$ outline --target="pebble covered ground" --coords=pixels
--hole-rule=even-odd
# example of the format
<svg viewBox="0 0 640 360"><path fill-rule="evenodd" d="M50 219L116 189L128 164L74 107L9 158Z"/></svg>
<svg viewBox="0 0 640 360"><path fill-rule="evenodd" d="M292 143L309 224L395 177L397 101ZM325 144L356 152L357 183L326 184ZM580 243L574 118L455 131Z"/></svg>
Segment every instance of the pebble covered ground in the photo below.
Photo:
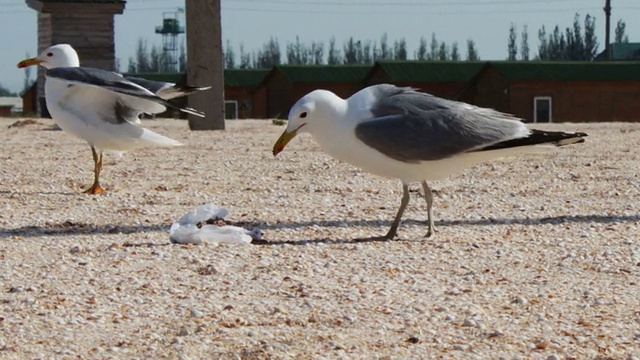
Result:
<svg viewBox="0 0 640 360"><path fill-rule="evenodd" d="M368 237L385 234L401 199L400 181L375 177L324 155L309 135L299 136L275 159L270 149L283 128L268 121L229 121L225 132L190 132L184 120L145 120L144 125L186 143L181 148L136 150L120 156L107 153L102 181L108 193L91 197L80 192L91 183L92 158L87 144L63 132L51 130L52 121L44 119L11 127L18 119L0 119L0 358L7 359L478 359L640 359L640 151L640 124L556 124L537 127L588 132L587 142L538 154L483 163L447 180L434 182L436 235L424 240L426 206L416 183L396 241L367 241ZM196 206L212 202L230 209L228 220L262 228L265 244L237 245L176 245L169 243L169 224Z"/></svg>

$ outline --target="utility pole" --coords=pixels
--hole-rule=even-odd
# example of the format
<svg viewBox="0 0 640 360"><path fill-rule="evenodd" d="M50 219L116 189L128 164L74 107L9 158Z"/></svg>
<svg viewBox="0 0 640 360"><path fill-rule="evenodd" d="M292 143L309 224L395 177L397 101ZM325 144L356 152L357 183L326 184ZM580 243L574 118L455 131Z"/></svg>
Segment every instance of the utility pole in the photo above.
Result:
<svg viewBox="0 0 640 360"><path fill-rule="evenodd" d="M188 123L191 130L225 130L223 63L221 29L221 0L185 0L186 10L187 56L187 80L189 85L202 86L211 86L211 90L198 92L189 96L188 100L189 106L205 113L205 118L189 115Z"/></svg>
<svg viewBox="0 0 640 360"><path fill-rule="evenodd" d="M607 61L611 60L610 37L610 26L611 4L611 0L606 0L605 7L603 8L605 12L606 17L605 42L605 58Z"/></svg>

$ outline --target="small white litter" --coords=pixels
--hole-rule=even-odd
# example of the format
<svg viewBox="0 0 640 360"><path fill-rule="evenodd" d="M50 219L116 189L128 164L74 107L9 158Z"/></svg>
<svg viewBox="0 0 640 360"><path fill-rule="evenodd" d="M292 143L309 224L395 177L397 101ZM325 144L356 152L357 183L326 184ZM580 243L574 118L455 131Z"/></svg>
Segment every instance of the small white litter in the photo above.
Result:
<svg viewBox="0 0 640 360"><path fill-rule="evenodd" d="M219 226L211 224L203 224L199 229L197 224L216 219L223 219L228 214L228 210L213 204L206 204L197 207L183 216L181 219L173 223L170 230L170 239L171 243L188 244L216 243L249 244L253 239L262 240L262 234L259 228L248 230L241 227L227 225L223 226Z"/></svg>

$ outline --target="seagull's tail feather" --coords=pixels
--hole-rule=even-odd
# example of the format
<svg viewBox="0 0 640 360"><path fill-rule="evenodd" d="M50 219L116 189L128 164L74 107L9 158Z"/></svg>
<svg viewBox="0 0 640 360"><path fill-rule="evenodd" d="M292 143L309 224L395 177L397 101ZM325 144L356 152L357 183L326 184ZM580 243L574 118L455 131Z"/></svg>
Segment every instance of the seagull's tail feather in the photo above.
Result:
<svg viewBox="0 0 640 360"><path fill-rule="evenodd" d="M481 148L475 151L486 151L504 149L521 147L540 146L562 146L584 142L588 134L581 132L560 132L537 130L531 130L530 136L505 141Z"/></svg>
<svg viewBox="0 0 640 360"><path fill-rule="evenodd" d="M187 84L177 83L172 86L166 87L158 91L156 94L160 97L167 100L186 96L190 95L198 91L202 91L207 90L211 88L211 86L204 87L198 86L192 86Z"/></svg>
<svg viewBox="0 0 640 360"><path fill-rule="evenodd" d="M186 108L179 108L179 110L188 114L190 114L201 117L205 117L205 113L192 108L184 107Z"/></svg>
<svg viewBox="0 0 640 360"><path fill-rule="evenodd" d="M441 180L452 174L457 173L470 166L489 160L519 155L534 154L545 152L552 148L571 144L584 142L587 134L580 132L573 133L563 132L555 132L536 130L531 130L528 136L508 140L470 151L463 154L454 162L449 162L444 165L439 165L438 169L431 168L427 180Z"/></svg>
<svg viewBox="0 0 640 360"><path fill-rule="evenodd" d="M165 106L169 108L175 109L185 113L190 114L201 117L205 116L204 112L191 108L187 107L183 107L175 104L169 101L157 96L153 96L152 100Z"/></svg>
<svg viewBox="0 0 640 360"><path fill-rule="evenodd" d="M167 147L178 146L184 145L176 140L175 140L159 134L147 129L142 129L142 132L139 138L141 142L146 145Z"/></svg>

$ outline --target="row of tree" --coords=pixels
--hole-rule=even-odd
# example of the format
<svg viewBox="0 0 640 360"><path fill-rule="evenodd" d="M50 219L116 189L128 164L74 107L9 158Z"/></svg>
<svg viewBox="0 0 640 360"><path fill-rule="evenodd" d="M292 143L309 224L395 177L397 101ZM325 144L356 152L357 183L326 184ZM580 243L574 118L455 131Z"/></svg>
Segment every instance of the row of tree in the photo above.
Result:
<svg viewBox="0 0 640 360"><path fill-rule="evenodd" d="M404 60L408 59L458 61L463 60L457 41L450 44L438 40L433 33L429 41L421 36L417 50L410 52L405 39L396 39L391 44L386 33L377 41L356 39L351 37L341 45L337 44L335 37L330 38L327 47L321 40L303 44L297 36L295 42L287 43L284 47L284 54L277 38L271 37L260 49L248 52L241 43L237 54L229 40L223 48L225 68L234 69L268 68L282 63L293 64L335 65L342 64L369 64L379 60ZM572 26L562 30L557 24L549 34L543 25L538 31L538 47L536 56L531 56L530 52L528 28L525 24L520 34L520 44L518 47L518 34L515 24L510 24L508 40L508 60L593 60L597 53L598 43L596 35L595 18L587 13L581 25L579 14L576 14ZM159 47L153 45L149 47L146 40L139 39L135 56L129 59L128 72L160 72L183 71L186 67L186 55L184 42L181 43L177 59L173 59ZM480 60L479 53L473 40L468 38L466 46L465 60ZM615 42L620 43L629 41L625 32L626 24L620 19L615 28Z"/></svg>
<svg viewBox="0 0 640 360"><path fill-rule="evenodd" d="M334 37L329 40L326 56L324 43L313 41L309 45L302 43L297 36L295 42L286 44L284 57L277 39L272 38L259 50L248 53L241 44L238 59L231 43L227 41L224 51L224 60L225 68L267 68L282 63L283 56L288 64L326 64L330 65L345 64L366 64L381 60L408 60L410 56L405 39L399 39L389 44L387 34L383 34L379 42L350 38L339 48ZM508 60L562 60L589 61L595 58L599 46L596 34L595 18L587 13L581 26L579 14L575 14L573 25L562 31L557 24L549 34L543 25L538 31L538 52L533 58L530 53L528 27L524 26L520 36L520 44L518 48L518 35L515 25L511 24L508 39ZM439 60L458 61L462 59L457 41L450 44L438 41L435 34L432 34L430 42L422 36L418 48L413 53L412 59L421 60ZM628 37L625 33L626 23L620 18L615 29L615 43L629 42ZM473 40L467 39L465 60L479 60L480 56Z"/></svg>
<svg viewBox="0 0 640 360"><path fill-rule="evenodd" d="M335 36L330 39L326 48L323 42L314 41L309 44L302 43L297 36L295 42L285 44L285 55L281 51L281 47L277 39L273 37L258 50L250 53L244 50L244 46L240 44L238 56L229 40L224 48L224 67L230 69L267 68L284 63L283 57L287 64L302 65L318 65L325 64L329 65L350 64L369 64L379 60L406 60L410 58L405 39L397 39L391 45L385 32L378 42L369 40L362 40L351 37L340 46L336 42ZM432 34L430 45L423 36L420 40L419 47L413 54L413 59L424 60L448 60L457 61L462 59L457 42L450 44L438 41L435 34ZM466 60L479 60L479 54L474 41L470 38L467 42Z"/></svg>
<svg viewBox="0 0 640 360"><path fill-rule="evenodd" d="M340 48L337 44L334 36L329 41L327 48L323 42L314 41L309 44L302 43L297 36L295 42L287 44L283 55L277 38L272 37L257 51L247 52L241 43L238 56L228 40L223 50L225 68L232 69L236 68L243 69L263 69L284 63L291 64L327 65L350 64L369 64L379 60L404 60L409 59L409 53L405 39L396 40L390 45L387 34L384 34L378 43L370 40L358 40L351 37ZM186 53L183 41L180 45L177 59L171 58L171 53L163 52L161 47L155 45L149 46L147 40L139 39L136 50L135 56L129 58L127 72L131 73L184 71L186 67ZM413 54L413 59L426 60L446 60L457 61L462 59L457 42L449 44L437 40L436 36L432 33L430 45L423 36L420 40L419 47ZM479 54L474 41L470 38L466 44L466 60L480 60Z"/></svg>
<svg viewBox="0 0 640 360"><path fill-rule="evenodd" d="M379 60L404 60L408 59L458 61L463 60L457 41L450 44L438 40L433 33L429 42L425 37L421 37L417 49L410 53L405 39L396 39L391 44L386 33L377 41L356 39L351 37L341 45L337 44L335 37L330 38L327 47L323 41L314 41L304 44L297 36L295 41L284 45L284 54L277 38L272 37L259 49L249 52L240 44L238 54L229 40L223 48L225 68L234 69L268 68L282 63L293 64L335 65L342 64L369 64ZM538 47L536 56L531 56L530 52L528 28L525 24L520 34L520 44L518 47L518 34L515 24L510 24L508 40L508 60L591 60L597 55L598 43L596 35L595 18L587 13L582 24L577 13L571 26L562 31L557 24L549 34L544 25L538 31ZM149 47L146 40L139 39L135 56L129 59L128 72L160 72L183 71L186 67L186 53L183 41L180 45L179 52L176 60L155 45ZM473 40L467 39L466 44L465 60L480 60L479 53ZM625 33L626 24L620 19L615 28L615 42L628 42L628 37Z"/></svg>
<svg viewBox="0 0 640 360"><path fill-rule="evenodd" d="M178 50L178 54L175 59L170 52L164 52L162 47L154 44L150 48L146 39L138 39L135 57L129 57L127 73L149 73L184 72L186 69L186 52L184 40L180 43ZM119 64L116 64L116 68L119 68Z"/></svg>

